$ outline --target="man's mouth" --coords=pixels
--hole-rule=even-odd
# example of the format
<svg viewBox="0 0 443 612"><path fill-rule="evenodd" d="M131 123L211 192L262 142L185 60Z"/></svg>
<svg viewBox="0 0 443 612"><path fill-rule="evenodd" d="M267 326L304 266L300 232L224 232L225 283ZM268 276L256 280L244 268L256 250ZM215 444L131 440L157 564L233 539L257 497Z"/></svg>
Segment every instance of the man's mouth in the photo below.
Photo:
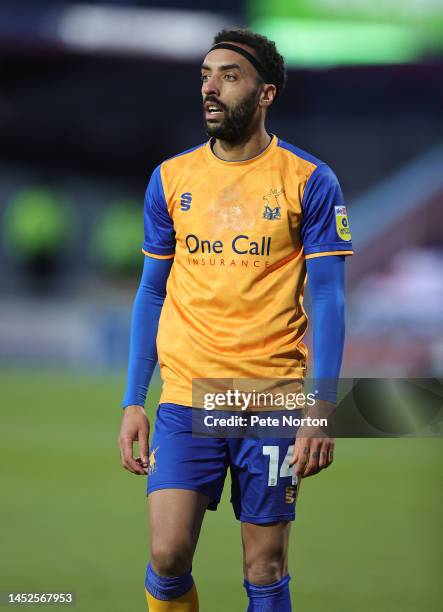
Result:
<svg viewBox="0 0 443 612"><path fill-rule="evenodd" d="M211 120L218 120L222 118L224 113L223 109L216 103L212 102L208 102L204 104L205 111L205 115L206 119Z"/></svg>

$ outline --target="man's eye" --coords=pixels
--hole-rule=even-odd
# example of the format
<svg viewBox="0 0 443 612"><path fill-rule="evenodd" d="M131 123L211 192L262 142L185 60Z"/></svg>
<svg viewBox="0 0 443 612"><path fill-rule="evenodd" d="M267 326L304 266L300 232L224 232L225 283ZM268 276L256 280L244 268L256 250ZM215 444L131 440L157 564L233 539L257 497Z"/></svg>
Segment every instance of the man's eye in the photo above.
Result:
<svg viewBox="0 0 443 612"><path fill-rule="evenodd" d="M206 76L208 75L201 75L201 81L204 82L206 81L208 77Z"/></svg>
<svg viewBox="0 0 443 612"><path fill-rule="evenodd" d="M230 80L235 80L235 75L231 74L226 74L225 77L225 79Z"/></svg>

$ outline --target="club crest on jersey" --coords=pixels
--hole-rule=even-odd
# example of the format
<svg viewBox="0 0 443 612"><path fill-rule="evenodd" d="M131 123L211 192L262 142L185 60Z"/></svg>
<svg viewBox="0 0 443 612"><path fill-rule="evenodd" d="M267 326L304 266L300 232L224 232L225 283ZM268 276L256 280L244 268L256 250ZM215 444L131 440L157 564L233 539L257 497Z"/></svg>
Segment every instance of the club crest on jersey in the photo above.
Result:
<svg viewBox="0 0 443 612"><path fill-rule="evenodd" d="M284 193L284 190L271 189L269 194L262 196L266 203L265 202L263 213L263 218L269 220L274 220L281 219L281 207L278 201L279 196Z"/></svg>
<svg viewBox="0 0 443 612"><path fill-rule="evenodd" d="M344 241L351 241L351 234L347 215L346 206L334 206L335 212L336 225L337 233L340 239Z"/></svg>
<svg viewBox="0 0 443 612"><path fill-rule="evenodd" d="M157 472L158 468L157 465L156 454L159 448L160 447L157 447L151 451L149 455L148 464L148 475L151 475Z"/></svg>

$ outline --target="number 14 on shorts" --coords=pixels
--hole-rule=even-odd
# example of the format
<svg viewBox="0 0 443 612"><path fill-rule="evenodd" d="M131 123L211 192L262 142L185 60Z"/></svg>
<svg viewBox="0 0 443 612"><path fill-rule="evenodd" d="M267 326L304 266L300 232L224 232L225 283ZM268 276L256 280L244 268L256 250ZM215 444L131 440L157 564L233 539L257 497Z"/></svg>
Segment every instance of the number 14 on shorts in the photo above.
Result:
<svg viewBox="0 0 443 612"><path fill-rule="evenodd" d="M289 446L285 457L279 469L280 461L280 447L276 445L265 445L262 449L263 455L269 456L268 486L277 486L278 480L278 476L283 477L292 477L292 485L297 485L297 478L294 466L290 467L290 461L291 461L294 449L294 445Z"/></svg>

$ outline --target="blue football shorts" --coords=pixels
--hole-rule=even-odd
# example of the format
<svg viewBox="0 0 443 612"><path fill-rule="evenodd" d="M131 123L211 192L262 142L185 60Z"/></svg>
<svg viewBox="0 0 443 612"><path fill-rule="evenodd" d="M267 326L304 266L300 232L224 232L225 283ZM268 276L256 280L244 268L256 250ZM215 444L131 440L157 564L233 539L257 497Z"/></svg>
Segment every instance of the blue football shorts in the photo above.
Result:
<svg viewBox="0 0 443 612"><path fill-rule="evenodd" d="M192 433L192 408L164 403L159 405L150 448L147 489L147 495L156 490L174 488L198 491L210 497L209 510L216 510L221 497L228 467L231 475L231 500L236 518L241 521L257 524L294 520L297 491L297 479L289 462L292 456L294 440L279 438L255 439L251 438L199 437Z"/></svg>

